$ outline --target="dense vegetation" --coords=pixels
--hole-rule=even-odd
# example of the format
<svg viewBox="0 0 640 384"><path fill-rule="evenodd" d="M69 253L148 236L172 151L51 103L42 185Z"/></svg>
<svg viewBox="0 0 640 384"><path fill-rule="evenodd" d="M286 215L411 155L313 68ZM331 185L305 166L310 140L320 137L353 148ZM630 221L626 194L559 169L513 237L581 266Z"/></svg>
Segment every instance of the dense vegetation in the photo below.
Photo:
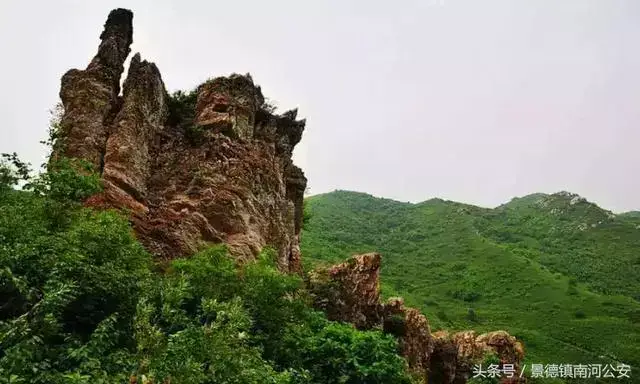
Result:
<svg viewBox="0 0 640 384"><path fill-rule="evenodd" d="M383 294L404 296L408 303L418 307L428 316L432 329L487 331L501 329L507 330L524 342L528 363L584 364L619 361L632 365L635 373L640 366L640 222L635 214L616 216L577 196L565 193L551 195L537 194L514 200L496 209L488 209L436 199L417 204L404 203L353 192L338 191L306 198L309 219L302 236L302 248L307 268L314 264L338 262L353 253L377 251L383 254L382 279Z"/></svg>
<svg viewBox="0 0 640 384"><path fill-rule="evenodd" d="M411 383L404 360L397 354L397 341L391 336L375 331L357 331L350 325L328 321L323 315L311 309L300 277L278 273L274 265L274 252L267 251L254 263L237 267L222 246L212 247L188 258L157 265L133 236L127 220L114 211L97 212L81 206L80 201L100 189L99 178L76 162L62 161L38 178L31 180L27 166L10 155L0 166L0 383L127 383L135 376L138 383L345 383Z"/></svg>

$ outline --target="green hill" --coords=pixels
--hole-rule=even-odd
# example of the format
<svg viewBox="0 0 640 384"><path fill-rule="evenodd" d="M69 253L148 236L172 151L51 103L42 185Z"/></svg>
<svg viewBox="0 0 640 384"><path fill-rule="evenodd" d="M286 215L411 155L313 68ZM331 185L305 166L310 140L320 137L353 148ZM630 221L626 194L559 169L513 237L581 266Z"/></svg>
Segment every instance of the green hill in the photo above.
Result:
<svg viewBox="0 0 640 384"><path fill-rule="evenodd" d="M527 363L559 364L566 363L580 364L617 361L632 364L634 372L640 365L640 229L629 214L617 216L574 194L563 192L550 195L535 194L515 199L493 210L434 198L418 204L405 203L354 192L337 191L331 193L309 197L306 202L309 218L302 236L302 250L307 269L317 264L338 262L353 253L379 251L383 254L382 281L383 295L402 295L409 304L419 307L429 318L432 328L455 330L474 329L481 331L505 329L524 342L527 353Z"/></svg>

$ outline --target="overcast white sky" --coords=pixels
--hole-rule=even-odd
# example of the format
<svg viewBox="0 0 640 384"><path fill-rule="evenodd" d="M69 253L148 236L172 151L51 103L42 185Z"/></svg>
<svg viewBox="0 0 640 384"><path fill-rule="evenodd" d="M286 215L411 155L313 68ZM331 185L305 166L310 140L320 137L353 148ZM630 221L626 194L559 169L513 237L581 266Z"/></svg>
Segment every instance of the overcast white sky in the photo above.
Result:
<svg viewBox="0 0 640 384"><path fill-rule="evenodd" d="M283 109L297 107L308 122L304 137L295 152L296 163L305 170L313 194L339 189L355 190L405 201L421 201L435 197L492 207L523 194L569 190L616 212L640 209L640 0L515 0L283 1L34 1L2 0L0 7L0 152L16 152L36 165L42 163L45 149L37 142L45 137L50 109L58 100L60 77L69 68L84 68L96 52L103 24L111 8L122 7L134 10L134 51L158 65L169 90L189 89L212 76L250 72L265 94Z"/></svg>

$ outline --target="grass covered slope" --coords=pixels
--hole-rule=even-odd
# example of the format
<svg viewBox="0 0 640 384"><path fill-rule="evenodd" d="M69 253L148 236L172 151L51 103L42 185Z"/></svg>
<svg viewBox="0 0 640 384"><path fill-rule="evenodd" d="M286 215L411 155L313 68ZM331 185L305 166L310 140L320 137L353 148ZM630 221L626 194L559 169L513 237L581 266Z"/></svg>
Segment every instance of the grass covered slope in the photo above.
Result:
<svg viewBox="0 0 640 384"><path fill-rule="evenodd" d="M421 308L428 317L433 329L489 331L499 329L507 330L525 343L528 363L560 364L565 363L590 363L620 361L640 368L640 231L630 218L619 218L575 195L564 193L551 195L537 194L518 199L495 209L488 209L437 199L417 204L404 203L353 192L338 191L310 197L306 201L309 218L302 236L302 249L306 266L340 261L353 253L379 251L383 254L382 277L383 294L404 296L408 303Z"/></svg>

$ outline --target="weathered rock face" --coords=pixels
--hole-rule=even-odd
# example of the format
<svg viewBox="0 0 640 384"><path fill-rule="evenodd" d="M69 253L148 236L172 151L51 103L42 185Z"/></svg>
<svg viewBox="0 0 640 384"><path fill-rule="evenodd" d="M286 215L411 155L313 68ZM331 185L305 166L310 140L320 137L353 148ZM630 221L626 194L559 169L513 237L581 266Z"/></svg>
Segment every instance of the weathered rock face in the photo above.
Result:
<svg viewBox="0 0 640 384"><path fill-rule="evenodd" d="M310 273L309 287L314 296L316 307L322 309L330 320L344 321L354 324L357 328L364 329L372 328L381 323L383 307L380 302L379 279L379 271L381 258L379 253L370 253L351 257L347 262L332 267L327 270L318 270Z"/></svg>
<svg viewBox="0 0 640 384"><path fill-rule="evenodd" d="M481 364L486 355L493 354L499 357L501 369L506 364L512 364L514 373L511 378L504 375L500 378L502 383L524 383L525 379L519 377L522 362L524 358L524 350L522 344L514 337L503 331L497 331L479 335L472 331L461 332L450 335L445 331L434 333L435 348L431 363L432 371L440 373L431 377L429 383L466 383L468 379L472 377L474 365ZM484 365L483 369L488 368Z"/></svg>
<svg viewBox="0 0 640 384"><path fill-rule="evenodd" d="M96 55L85 70L72 69L63 75L60 95L65 111L61 122L62 136L54 150L53 156L59 156L61 151L65 156L85 159L101 169L104 150L108 134L107 130L118 107L118 95L120 91L120 79L124 69L124 63L130 51L130 46L132 42L132 12L122 9L115 9L109 15L100 38L102 41Z"/></svg>
<svg viewBox="0 0 640 384"><path fill-rule="evenodd" d="M124 84L122 104L114 120L106 145L104 160L103 182L111 201L121 203L121 206L132 209L136 214L147 213L148 209L145 204L147 196L147 180L149 179L154 139L164 128L164 123L167 117L167 96L159 70L154 64L140 59L140 55L136 54L131 60L127 78Z"/></svg>
<svg viewBox="0 0 640 384"><path fill-rule="evenodd" d="M346 262L329 268L316 270L310 274L309 288L314 298L315 306L324 311L330 319L349 322L362 329L380 329L397 337L402 354L407 360L410 369L424 377L430 383L465 383L472 375L473 365L481 363L486 356L492 353L498 356L502 364L513 364L515 372L519 372L524 356L523 347L514 337L503 331L499 331L478 335L472 331L460 332L451 336L445 332L431 333L427 318L416 309L406 308L401 298L391 298L384 304L380 302L379 279L380 255L375 253L354 256ZM503 379L503 383L518 383L518 376L511 379Z"/></svg>
<svg viewBox="0 0 640 384"><path fill-rule="evenodd" d="M434 347L434 343L430 331L430 327L427 318L416 309L412 308L405 308L403 299L399 298L391 298L383 307L383 331L394 334L398 337L400 348L408 363L410 368L415 371L424 374L429 372L430 360Z"/></svg>
<svg viewBox="0 0 640 384"><path fill-rule="evenodd" d="M60 94L65 108L59 140L54 146L53 158L60 156L80 158L91 162L102 175L105 192L89 199L86 204L94 207L121 208L129 211L138 237L156 257L169 258L193 253L208 243L225 242L239 259L252 259L267 245L278 250L280 267L287 271L300 271L299 235L302 219L302 200L307 181L302 171L291 162L293 147L300 141L306 121L296 119L296 110L275 116L264 103L264 97L249 75L232 75L211 80L197 88L197 99L192 103L172 100L167 93L158 68L152 63L141 60L139 53L133 56L121 97L119 83L132 39L132 14L129 10L118 9L111 12L106 23L98 53L86 70L72 70L63 76ZM175 112L175 103L188 112Z"/></svg>
<svg viewBox="0 0 640 384"><path fill-rule="evenodd" d="M229 135L229 131L237 128L238 119L229 114L217 116L216 124L199 126L200 144L195 146L179 132L170 131L159 139L152 164L153 171L149 180L149 206L154 208L140 228L143 241L155 254L166 255L193 252L205 241L226 243L239 259L252 259L266 244L279 250L279 263L286 270L300 270L299 238L303 192L306 186L306 179L300 170L292 164L289 153L278 152L277 143L280 139L276 130L277 119L271 115L267 124L272 127L272 134L256 137ZM262 96L249 77L235 75L229 78L213 80L213 84L224 81L248 84L261 100ZM198 93L198 105L211 96L210 83L206 83ZM251 110L252 120L256 125L259 112ZM251 134L256 136L257 130L255 124ZM249 132L243 127L242 132Z"/></svg>
<svg viewBox="0 0 640 384"><path fill-rule="evenodd" d="M234 76L229 78L218 78L203 85L199 93L196 108L196 122L202 127L219 131L224 133L231 137L249 140L253 138L256 112L264 103L264 99L249 77L241 76Z"/></svg>

